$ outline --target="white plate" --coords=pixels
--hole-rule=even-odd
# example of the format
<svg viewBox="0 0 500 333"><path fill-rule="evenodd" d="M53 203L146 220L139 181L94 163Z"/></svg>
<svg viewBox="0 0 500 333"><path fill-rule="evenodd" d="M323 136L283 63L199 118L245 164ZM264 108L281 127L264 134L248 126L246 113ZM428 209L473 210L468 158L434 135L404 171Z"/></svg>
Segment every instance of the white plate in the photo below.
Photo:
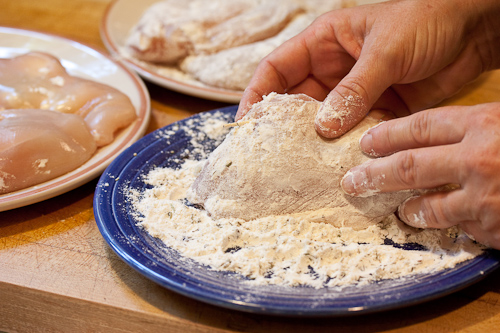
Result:
<svg viewBox="0 0 500 333"><path fill-rule="evenodd" d="M150 113L150 103L149 94L142 80L134 73L118 62L91 48L74 41L60 37L31 31L10 28L0 27L0 58L9 58L32 51L42 51L55 55L70 74L87 79L98 81L118 89L129 97L135 107L138 117L136 121L120 132L112 143L99 149L90 160L75 170L52 180L15 192L0 195L0 212L24 206L51 198L76 188L99 176L116 156L138 139L144 135L147 126Z"/></svg>
<svg viewBox="0 0 500 333"><path fill-rule="evenodd" d="M143 13L150 5L160 0L115 0L108 7L101 23L100 32L104 43L111 53L144 78L163 87L186 94L207 99L231 103L239 103L242 95L242 91L234 91L210 87L188 77L180 71L164 66L156 66L138 60L128 56L124 50L125 42L129 32L135 23L138 22Z"/></svg>

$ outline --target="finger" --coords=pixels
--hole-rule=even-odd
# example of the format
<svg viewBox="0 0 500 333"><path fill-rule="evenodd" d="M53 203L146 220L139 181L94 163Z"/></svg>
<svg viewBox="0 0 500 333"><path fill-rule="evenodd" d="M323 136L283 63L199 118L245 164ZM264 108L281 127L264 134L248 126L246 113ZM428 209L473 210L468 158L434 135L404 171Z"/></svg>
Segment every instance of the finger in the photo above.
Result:
<svg viewBox="0 0 500 333"><path fill-rule="evenodd" d="M487 239L487 238L484 232L480 227L480 223L476 221L467 221L460 224L460 227L471 240L476 241L485 245L489 245Z"/></svg>
<svg viewBox="0 0 500 333"><path fill-rule="evenodd" d="M465 133L464 114L465 110L459 112L460 107L446 107L437 109L423 111L409 116L392 120L370 129L364 134L360 140L360 144L362 151L372 156L385 156L393 153L399 151L424 147L451 144L459 142L464 138Z"/></svg>
<svg viewBox="0 0 500 333"><path fill-rule="evenodd" d="M437 228L439 229L446 228L470 221L475 219L473 209L475 208L470 206L470 199L464 190L459 189L447 192L434 192L415 197L410 198L400 205L398 212L399 218L408 225L418 228Z"/></svg>
<svg viewBox="0 0 500 333"><path fill-rule="evenodd" d="M247 114L252 105L262 100L264 96L274 91L280 93L284 92L286 83L283 83L284 79L274 66L266 60L263 60L257 68L249 84L242 95L237 112L234 119L237 121Z"/></svg>
<svg viewBox="0 0 500 333"><path fill-rule="evenodd" d="M465 190L460 189L447 192L436 192L410 198L401 205L398 210L399 218L406 224L416 228L433 228L442 229L454 226L459 225L462 229L471 239L488 246L492 246L498 248L500 244L499 234L498 230L485 230L481 222L477 220L474 206L471 206L470 196L466 194Z"/></svg>
<svg viewBox="0 0 500 333"><path fill-rule="evenodd" d="M235 119L239 120L246 114L253 104L261 100L266 95L272 92L283 93L289 88L297 84L309 76L311 60L310 54L304 41L304 36L307 30L290 39L261 60L255 71L249 84L243 93Z"/></svg>
<svg viewBox="0 0 500 333"><path fill-rule="evenodd" d="M500 239L499 234L500 236L499 230L484 230L480 222L478 221L467 221L460 223L460 227L466 234L471 240L475 241L484 245L488 247L492 247L498 249L500 248Z"/></svg>
<svg viewBox="0 0 500 333"><path fill-rule="evenodd" d="M392 192L401 190L434 188L448 184L460 184L460 162L457 158L456 145L449 145L444 149L441 147L432 147L402 151L389 156L377 159L371 160L353 168L347 172L342 180L341 185L344 192L350 195L363 197L371 195L378 192Z"/></svg>
<svg viewBox="0 0 500 333"><path fill-rule="evenodd" d="M252 105L262 100L264 95L260 94L255 90L251 87L250 86L245 89L245 90L239 103L237 112L235 116L235 121L238 121L242 119L248 112L251 109Z"/></svg>
<svg viewBox="0 0 500 333"><path fill-rule="evenodd" d="M382 61L378 61L377 52L371 52L366 56L361 56L353 67L350 73L342 79L339 83L324 100L319 110L315 120L316 131L323 136L329 138L335 138L345 133L357 124L364 117L387 88L392 84L394 79L390 73L391 62L387 60Z"/></svg>

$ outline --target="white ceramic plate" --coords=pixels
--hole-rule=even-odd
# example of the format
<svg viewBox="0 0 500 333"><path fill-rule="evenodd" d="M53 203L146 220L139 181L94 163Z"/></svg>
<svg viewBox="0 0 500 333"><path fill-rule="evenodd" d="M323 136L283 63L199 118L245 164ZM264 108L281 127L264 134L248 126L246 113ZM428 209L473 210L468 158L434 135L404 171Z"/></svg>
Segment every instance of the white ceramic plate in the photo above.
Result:
<svg viewBox="0 0 500 333"><path fill-rule="evenodd" d="M231 103L239 103L242 95L242 91L233 91L210 87L188 77L180 71L172 68L152 65L129 57L124 50L125 41L130 30L136 22L138 22L144 11L153 3L160 0L115 0L108 7L101 23L100 32L104 43L111 53L140 75L147 80L169 89L189 95L207 99Z"/></svg>
<svg viewBox="0 0 500 333"><path fill-rule="evenodd" d="M85 164L73 171L44 183L11 193L0 195L0 211L3 211L24 206L51 198L71 190L99 176L116 156L138 139L144 135L150 114L150 103L149 94L142 80L134 73L118 62L91 48L74 41L60 37L31 31L10 28L0 27L0 58L9 58L32 51L42 51L55 55L70 74L76 76L101 82L117 89L126 94L132 102L136 110L138 118L134 123L120 132L112 143L99 149Z"/></svg>

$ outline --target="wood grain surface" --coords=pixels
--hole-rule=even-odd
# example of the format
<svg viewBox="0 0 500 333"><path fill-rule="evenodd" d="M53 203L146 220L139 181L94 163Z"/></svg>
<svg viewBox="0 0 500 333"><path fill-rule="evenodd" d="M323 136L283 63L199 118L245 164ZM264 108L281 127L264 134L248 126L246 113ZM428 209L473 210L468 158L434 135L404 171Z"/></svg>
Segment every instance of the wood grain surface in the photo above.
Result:
<svg viewBox="0 0 500 333"><path fill-rule="evenodd" d="M419 332L497 332L500 327L500 272L495 272L479 282L460 291L424 304L382 313L357 317L311 319L258 315L228 310L205 304L168 291L140 275L118 258L106 244L98 231L93 214L92 200L97 179L70 192L38 204L0 213L0 331L13 332ZM100 21L109 1L103 0L0 0L0 25L51 33L73 39L105 52L99 33ZM188 96L148 83L153 110L148 132L199 112L227 105ZM500 71L484 75L458 96L442 104L468 105L500 100Z"/></svg>

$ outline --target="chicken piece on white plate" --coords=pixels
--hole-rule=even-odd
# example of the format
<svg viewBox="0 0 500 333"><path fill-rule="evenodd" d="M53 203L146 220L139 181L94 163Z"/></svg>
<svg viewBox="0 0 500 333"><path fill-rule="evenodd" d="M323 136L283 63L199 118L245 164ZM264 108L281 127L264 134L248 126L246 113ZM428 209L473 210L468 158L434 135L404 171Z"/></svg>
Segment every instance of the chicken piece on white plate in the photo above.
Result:
<svg viewBox="0 0 500 333"><path fill-rule="evenodd" d="M76 169L90 158L96 150L96 143L89 130L87 125L80 116L73 114L67 114L49 110L17 109L0 111L0 195L26 188L49 180Z"/></svg>
<svg viewBox="0 0 500 333"><path fill-rule="evenodd" d="M57 111L63 113L71 113L81 116L87 124L99 148L112 142L117 131L133 122L137 117L134 106L126 95L114 88L104 84L69 75L56 57L42 52L31 52L9 59L0 59L0 110L13 109L39 109Z"/></svg>

